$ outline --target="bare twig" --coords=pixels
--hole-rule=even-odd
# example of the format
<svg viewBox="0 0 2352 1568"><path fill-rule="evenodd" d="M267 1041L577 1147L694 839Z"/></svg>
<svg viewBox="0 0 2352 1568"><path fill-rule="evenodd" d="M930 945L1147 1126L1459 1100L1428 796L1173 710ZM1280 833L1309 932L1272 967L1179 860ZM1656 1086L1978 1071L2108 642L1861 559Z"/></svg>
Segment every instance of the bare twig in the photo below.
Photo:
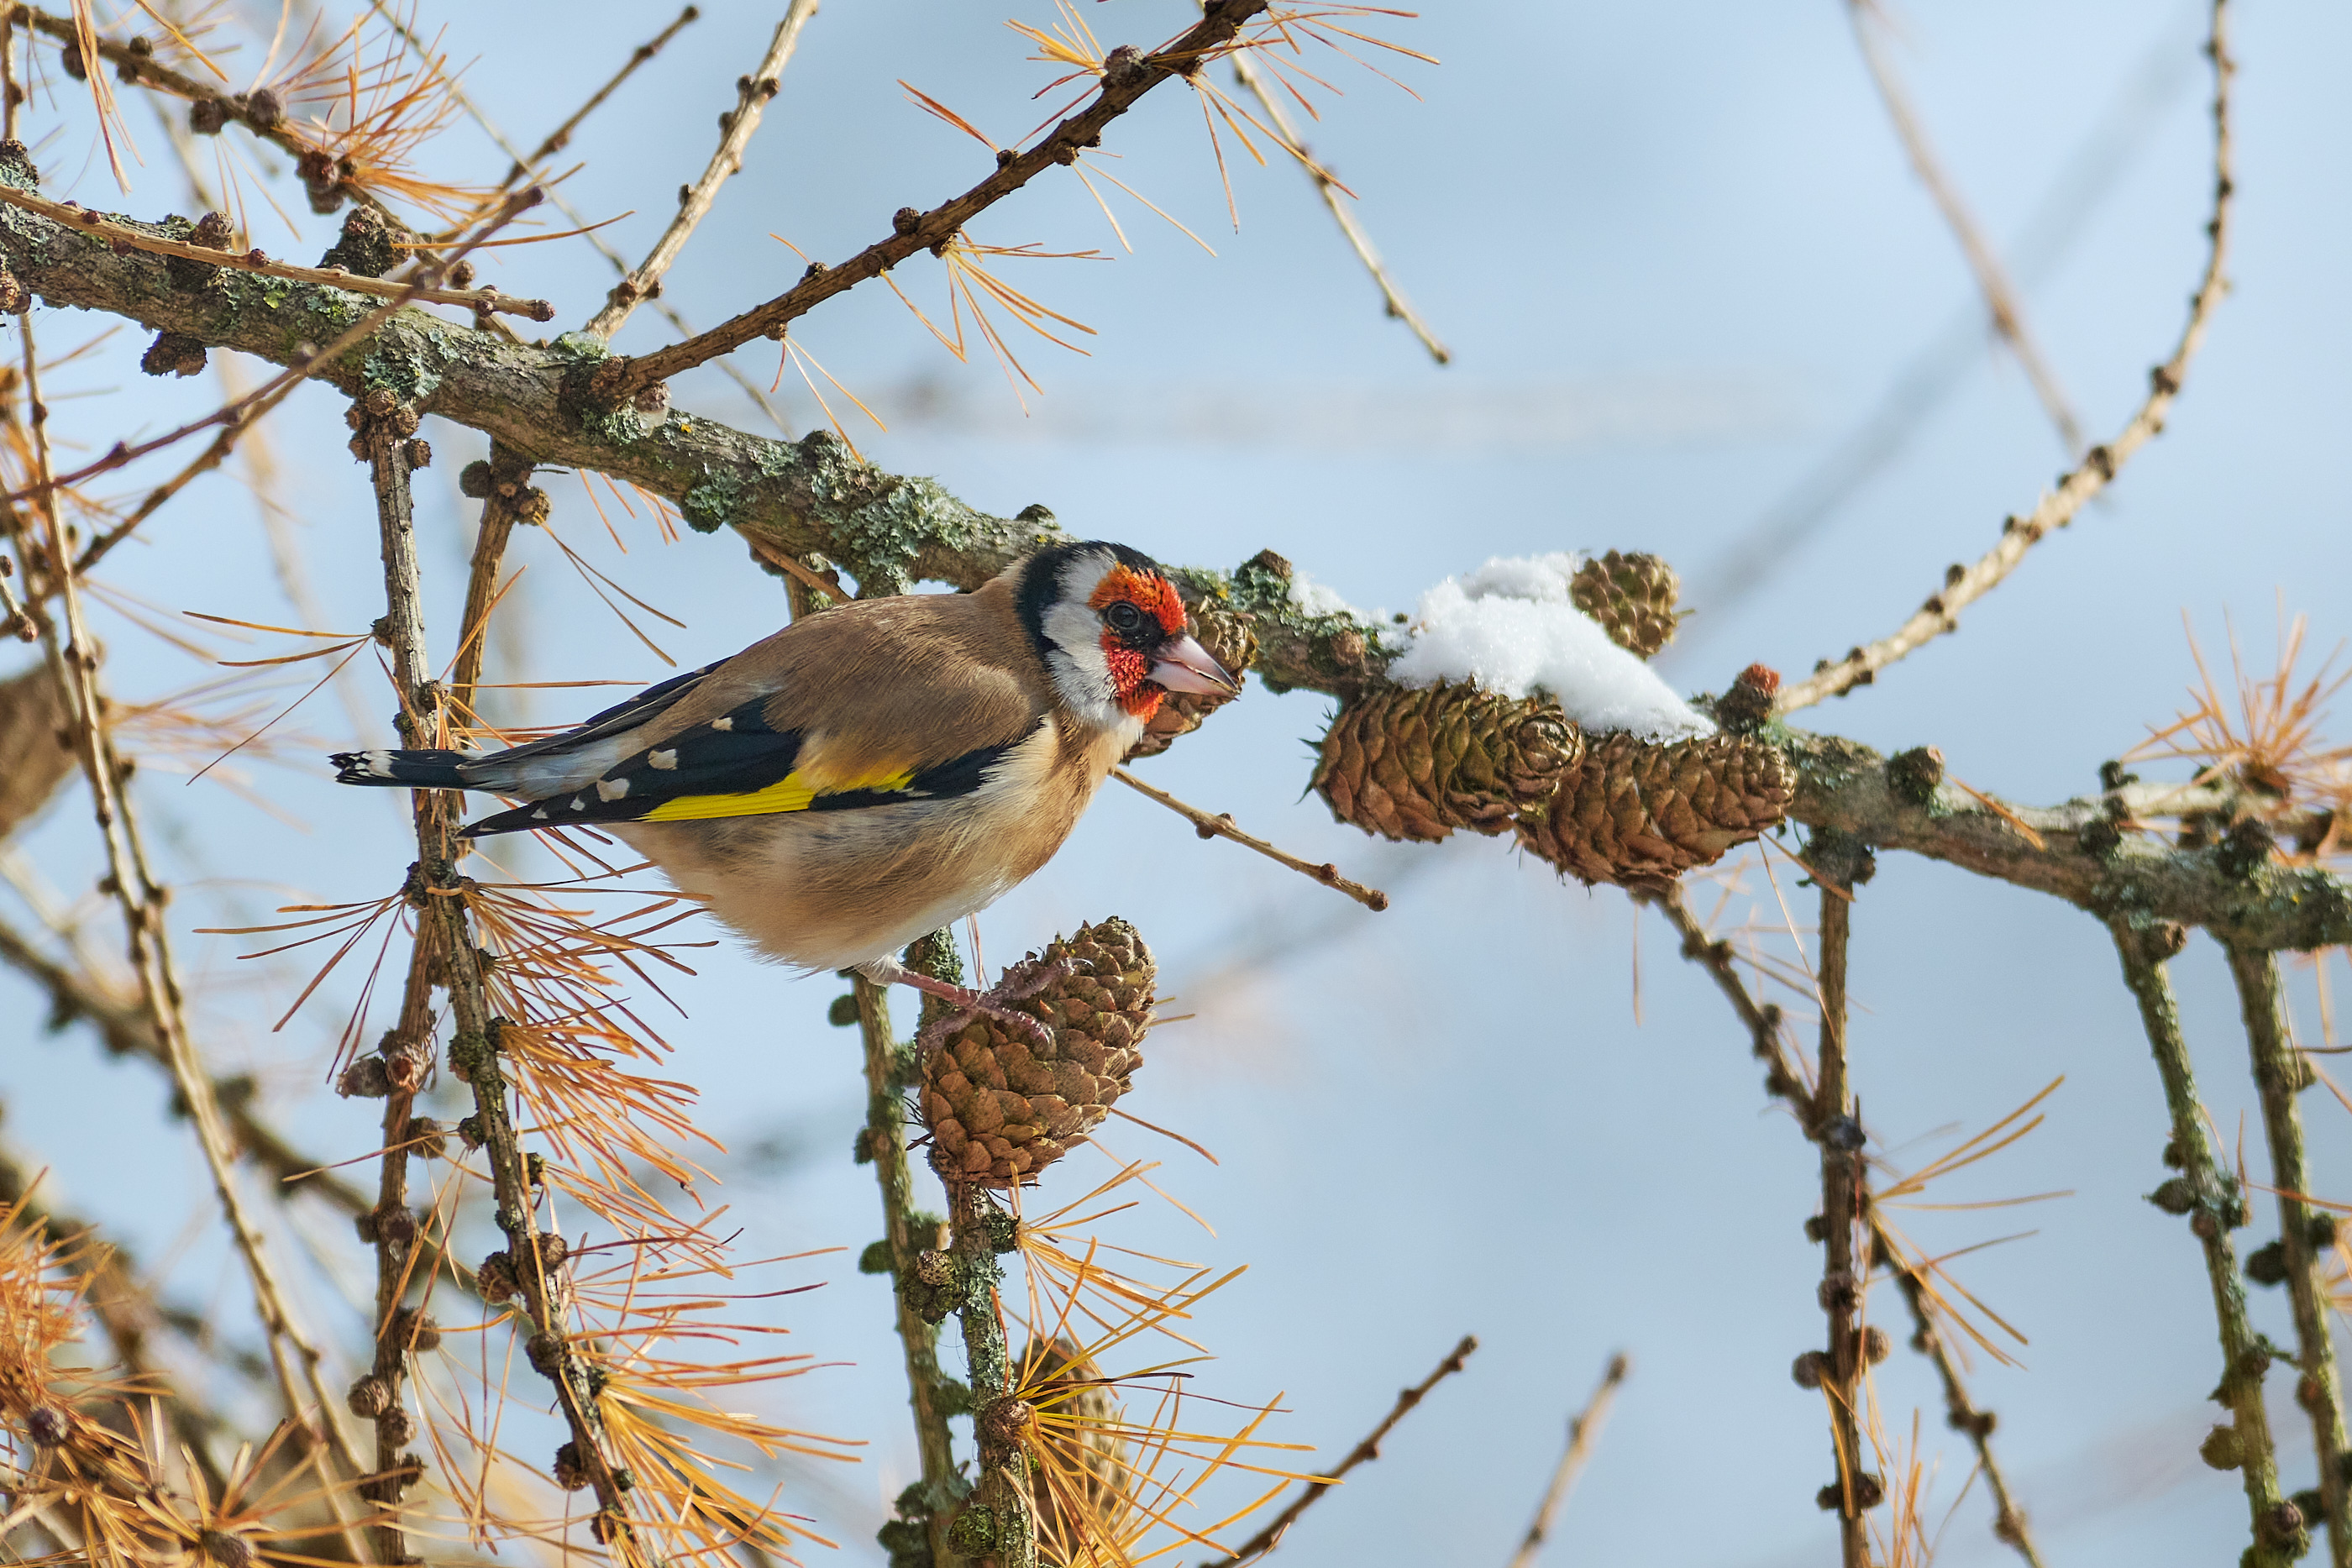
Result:
<svg viewBox="0 0 2352 1568"><path fill-rule="evenodd" d="M1858 841L1832 831L1816 831L1809 846L1811 868L1820 889L1818 987L1822 1010L1816 1086L1804 1124L1820 1149L1822 1210L1818 1222L1824 1252L1819 1300L1827 1319L1828 1337L1820 1383L1828 1405L1836 1459L1836 1479L1822 1494L1836 1502L1843 1568L1872 1568L1865 1514L1884 1494L1884 1481L1864 1477L1859 1406L1866 1365L1863 1322L1869 1262L1865 1143L1848 1080L1846 980L1853 889L1871 873L1869 851Z"/></svg>
<svg viewBox="0 0 2352 1568"><path fill-rule="evenodd" d="M739 79L735 109L722 115L719 144L700 177L680 192L679 210L644 261L612 288L607 301L583 329L588 335L607 340L624 324L638 302L658 292L662 279L713 204L719 186L740 168L743 152L761 119L765 106L780 91L781 78L794 51L801 30L818 9L818 0L792 0L754 73Z"/></svg>
<svg viewBox="0 0 2352 1568"><path fill-rule="evenodd" d="M2231 1425L2215 1427L2200 1452L2214 1469L2239 1469L2249 1508L2252 1544L2243 1557L2247 1568L2285 1568L2308 1546L2303 1521L2280 1491L2262 1380L2271 1358L2251 1320L2229 1231L2247 1221L2245 1197L2209 1136L2205 1111L2198 1096L2190 1057L2165 965L2184 945L2187 934L2177 926L2118 915L2108 924L2155 1058L2171 1121L2165 1161L2180 1171L2149 1196L2160 1208L2187 1215L2208 1273L2221 1354L2221 1375L2213 1397L2231 1414Z"/></svg>
<svg viewBox="0 0 2352 1568"><path fill-rule="evenodd" d="M1475 1335L1465 1335L1423 1382L1401 1391L1393 1406L1374 1428L1331 1469L1306 1481L1301 1491L1272 1520L1231 1555L1211 1568L1235 1568L1263 1556L1277 1546L1292 1524L1358 1465L1380 1458L1380 1445L1391 1432L1442 1380L1461 1371L1479 1344Z"/></svg>
<svg viewBox="0 0 2352 1568"><path fill-rule="evenodd" d="M2345 1518L2347 1487L2343 1467L2347 1446L2338 1370L2331 1338L2332 1304L2321 1273L2337 1222L2303 1201L2309 1189L2296 1095L2315 1079L2290 1038L2274 955L2231 948L2227 954L2239 994L2270 1152L2280 1227L2279 1249L2296 1330L2298 1382L2294 1397L2311 1419L2323 1511L2328 1526L2329 1560L2334 1568L2352 1565L2352 1521Z"/></svg>
<svg viewBox="0 0 2352 1568"><path fill-rule="evenodd" d="M1750 1033L1753 1055L1769 1063L1766 1091L1784 1102L1804 1125L1812 1112L1812 1097L1781 1048L1782 1015L1778 1005L1759 1002L1741 979L1730 943L1712 936L1688 905L1679 883L1659 890L1636 890L1630 894L1635 903L1660 909L1681 938L1681 955L1707 972ZM1934 1323L1924 1297L1922 1278L1896 1264L1894 1274L1915 1322L1912 1346L1929 1357L1944 1386L1950 1424L1969 1438L1996 1504L1994 1534L2019 1552L2031 1568L2042 1568L2024 1514L1990 1440L1996 1423L1991 1414L1977 1406L1969 1396L1949 1346ZM1875 1254L1891 1260L1901 1256L1892 1243L1880 1245L1884 1223L1874 1210L1870 1220Z"/></svg>
<svg viewBox="0 0 2352 1568"><path fill-rule="evenodd" d="M465 851L455 834L458 807L449 792L417 792L448 803L422 806L417 814L418 858L413 876L423 923L431 925L456 1030L452 1049L470 1060L469 1088L517 1281L535 1339L550 1346L530 1357L552 1381L577 1460L598 1500L598 1537L623 1552L633 1536L621 1487L604 1444L587 1368L568 1346L558 1292L542 1266L538 1218L524 1156L507 1104L497 1036L502 1023L491 1015L477 946L468 927L457 862ZM415 425L388 392L379 392L362 409L359 423L377 500L386 587L386 623L401 707L396 726L404 746L425 746L445 738L446 709L427 661L406 441ZM378 1483L387 1503L416 1478L404 1469Z"/></svg>
<svg viewBox="0 0 2352 1568"><path fill-rule="evenodd" d="M499 187L507 190L567 146L579 126L640 68L652 60L681 30L699 18L699 8L688 4L663 30L647 42L637 46L616 73L594 91L584 103L527 156L517 157Z"/></svg>
<svg viewBox="0 0 2352 1568"><path fill-rule="evenodd" d="M1885 22L1875 0L1849 0L1849 15L1864 60L1914 170L1950 228L1975 279L1996 332L2014 355L2071 456L2083 449L2080 424L2053 369L2027 327L2021 300L1996 252L1940 162L1875 29Z"/></svg>
<svg viewBox="0 0 2352 1568"><path fill-rule="evenodd" d="M1115 120L1151 89L1191 69L1229 44L1244 25L1266 8L1267 0L1210 0L1202 20L1156 53L1116 49L1095 97L1086 108L1066 118L1026 152L1004 152L995 171L970 190L925 213L908 207L893 216L891 235L835 267L816 263L795 287L688 341L638 358L612 361L599 370L593 387L599 395L615 402L761 337L780 337L790 322L831 298L887 271L922 250L942 247L975 216L1048 169L1073 162Z"/></svg>
<svg viewBox="0 0 2352 1568"><path fill-rule="evenodd" d="M1557 1514L1590 1455L1618 1389L1630 1370L1630 1358L1622 1352L1612 1356L1585 1407L1569 1422L1567 1447L1554 1470L1544 1497L1525 1537L1510 1561L1509 1568L1532 1568L1551 1531Z"/></svg>
<svg viewBox="0 0 2352 1568"><path fill-rule="evenodd" d="M168 894L152 873L120 758L113 747L96 677L98 653L83 622L78 580L70 567L66 528L53 497L38 364L28 317L19 320L34 443L37 506L59 597L63 625L41 617L42 641L51 669L67 696L77 746L105 852L110 886L124 921L127 947L149 1024L163 1050L214 1185L215 1195L247 1274L288 1415L325 1443L352 1476L362 1470L321 1376L322 1354L295 1317L235 1177L235 1155L212 1077L203 1069L188 1030L182 988L163 915ZM339 1516L346 1519L339 1494L330 1494ZM316 1427L304 1412L314 1406Z"/></svg>
<svg viewBox="0 0 2352 1568"><path fill-rule="evenodd" d="M1872 681L1877 672L1958 626L1958 612L2005 580L2041 538L2070 522L2082 507L2108 485L2128 458L2159 431L2227 286L2223 271L2233 188L2230 104L2234 67L2227 45L2227 0L2214 0L2208 49L2213 67L2213 195L2207 258L2184 325L2169 359L2150 371L2150 392L2116 436L2090 450L2026 516L2008 518L2000 541L1971 565L1948 568L1942 588L1893 634L1821 665L1810 677L1780 687L1774 711L1786 715Z"/></svg>
<svg viewBox="0 0 2352 1568"><path fill-rule="evenodd" d="M1306 145L1275 92L1246 54L1237 54L1232 58L1237 82L1252 93L1287 147L1300 155L1299 161L1357 256L1380 289L1388 316L1403 321L1439 365L1450 364L1453 355L1406 298L1389 274L1384 262L1354 215L1347 197L1329 172L1306 154Z"/></svg>
<svg viewBox="0 0 2352 1568"><path fill-rule="evenodd" d="M1187 818L1202 839L1223 837L1251 849L1298 873L1342 893L1376 913L1386 910L1391 904L1386 894L1341 876L1333 863L1314 864L1290 854L1267 841L1239 831L1228 814L1212 815L1144 782L1123 768L1114 767L1113 776L1149 798Z"/></svg>

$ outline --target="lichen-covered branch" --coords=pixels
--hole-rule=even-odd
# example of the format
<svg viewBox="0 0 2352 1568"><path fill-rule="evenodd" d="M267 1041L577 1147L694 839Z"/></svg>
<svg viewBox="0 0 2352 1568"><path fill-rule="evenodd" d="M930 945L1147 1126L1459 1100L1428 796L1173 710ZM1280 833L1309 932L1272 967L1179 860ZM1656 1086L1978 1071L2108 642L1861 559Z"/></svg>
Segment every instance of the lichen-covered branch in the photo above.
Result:
<svg viewBox="0 0 2352 1568"><path fill-rule="evenodd" d="M2352 883L2316 868L2287 866L2225 843L2200 847L2170 843L2138 828L2140 814L2179 811L2201 798L2201 791L2136 784L2049 808L2012 807L1959 789L1945 777L1941 759L1924 747L1888 758L1852 740L1791 732L1782 740L1800 779L1790 817L1807 825L1848 831L1876 847L1906 850L2065 900L2104 919L2125 916L2202 926L2226 944L2252 950L2309 950L2352 941Z"/></svg>
<svg viewBox="0 0 2352 1568"><path fill-rule="evenodd" d="M2161 1077L2171 1127L2165 1162L2180 1171L2152 1192L2149 1200L2169 1214L2185 1215L2200 1249L2210 1289L2222 1357L2221 1381L2213 1397L2231 1414L2231 1425L2214 1427L2200 1451L2208 1465L2240 1471L2250 1511L2252 1543L2243 1559L2246 1568L2284 1568L2308 1549L2305 1521L2280 1490L2262 1383L2272 1356L2252 1324L2229 1232L2248 1219L2244 1196L2210 1138L2166 965L2181 948L2187 934L2176 925L2117 916L2108 923Z"/></svg>
<svg viewBox="0 0 2352 1568"><path fill-rule="evenodd" d="M2333 1310L2321 1267L2331 1252L2337 1221L2304 1202L2309 1189L2297 1096L2316 1079L2289 1036L2276 959L2273 954L2231 948L2228 955L2241 1003L2269 1148L2281 1230L2273 1267L2258 1270L2268 1249L2259 1249L2246 1260L2249 1277L2287 1285L2297 1334L2295 1399L2311 1419L2320 1485L2295 1500L2308 1527L2323 1516L2327 1522L2331 1568L2352 1564L2352 1521L2345 1518L2347 1481L2342 1464L2347 1448L2338 1373L2330 1331Z"/></svg>
<svg viewBox="0 0 2352 1568"><path fill-rule="evenodd" d="M919 1498L901 1500L899 1513L916 1515L936 1561L947 1558L945 1534L952 1511L968 1487L956 1469L948 1420L961 1399L939 1367L936 1323L918 1310L914 1298L926 1252L934 1268L944 1251L939 1217L919 1215L914 1207L906 1132L903 1072L887 1007L887 988L859 977L853 981L853 999L862 1042L869 1111L858 1148L858 1157L874 1165L881 1195L889 1275L892 1281L896 1324L902 1346L921 1468Z"/></svg>
<svg viewBox="0 0 2352 1568"><path fill-rule="evenodd" d="M825 431L793 443L759 437L655 402L606 406L586 387L604 349L575 337L544 349L517 344L409 307L393 313L362 342L312 370L312 375L353 394L388 389L418 410L480 431L530 461L598 470L674 502L696 529L736 528L776 554L837 564L871 594L929 580L972 589L1031 549L1065 537L1042 507L1001 517L970 506L930 479L892 475L859 460ZM2046 841L2038 848L2007 820L1937 779L1915 798L1890 785L1885 758L1849 741L1774 730L1801 775L1790 817L1810 826L1840 828L1878 846L1906 849L2062 897L2103 916L2116 910L2205 926L2229 944L2252 949L2311 948L2352 940L2352 887L2326 873L2262 864L2234 870L2221 851L2175 847L2128 830L2134 797L2123 793L2015 815ZM196 288L175 284L160 257L112 248L31 213L0 207L0 259L24 287L54 305L100 309L286 364L363 319L373 303L341 290L223 272ZM1381 628L1342 613L1316 614L1291 601L1289 564L1268 551L1231 570L1186 570L1186 591L1249 622L1259 644L1252 666L1271 690L1312 689L1348 698L1380 687L1389 656ZM30 169L0 160L0 179L30 183Z"/></svg>

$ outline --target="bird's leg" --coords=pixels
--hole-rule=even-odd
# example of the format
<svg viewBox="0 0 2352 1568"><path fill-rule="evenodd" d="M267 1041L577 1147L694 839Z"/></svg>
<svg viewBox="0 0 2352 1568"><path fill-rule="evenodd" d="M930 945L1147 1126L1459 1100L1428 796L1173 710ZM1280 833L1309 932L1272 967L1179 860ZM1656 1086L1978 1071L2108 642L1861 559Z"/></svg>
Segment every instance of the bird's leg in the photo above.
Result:
<svg viewBox="0 0 2352 1568"><path fill-rule="evenodd" d="M982 1013L1012 1025L1050 1049L1055 1042L1050 1028L1035 1016L1014 1009L1007 1004L1033 996L1069 972L1066 964L1042 965L1015 982L1008 977L984 993L908 968L895 958L887 956L858 966L858 971L878 985L903 984L949 1003L955 1010L925 1027L918 1038L918 1048L926 1054Z"/></svg>

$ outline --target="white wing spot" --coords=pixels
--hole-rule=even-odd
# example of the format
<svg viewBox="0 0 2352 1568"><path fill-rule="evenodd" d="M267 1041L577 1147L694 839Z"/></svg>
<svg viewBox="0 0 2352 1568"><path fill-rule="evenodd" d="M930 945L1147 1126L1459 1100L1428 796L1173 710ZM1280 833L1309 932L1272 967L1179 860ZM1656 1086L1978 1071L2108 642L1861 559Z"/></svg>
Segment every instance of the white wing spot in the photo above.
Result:
<svg viewBox="0 0 2352 1568"><path fill-rule="evenodd" d="M548 814L543 806L532 811L532 820L539 821L548 820Z"/></svg>
<svg viewBox="0 0 2352 1568"><path fill-rule="evenodd" d="M675 748L651 751L646 758L651 768L660 770L674 770L677 764L677 754Z"/></svg>
<svg viewBox="0 0 2352 1568"><path fill-rule="evenodd" d="M728 732L733 730L733 722L731 716L722 716L712 721L710 727L714 731Z"/></svg>
<svg viewBox="0 0 2352 1568"><path fill-rule="evenodd" d="M608 802L625 798L629 791L630 782L626 778L616 779L600 779L596 781L595 788L601 800Z"/></svg>
<svg viewBox="0 0 2352 1568"><path fill-rule="evenodd" d="M584 810L584 797L576 795L570 800L570 808L575 810Z"/></svg>

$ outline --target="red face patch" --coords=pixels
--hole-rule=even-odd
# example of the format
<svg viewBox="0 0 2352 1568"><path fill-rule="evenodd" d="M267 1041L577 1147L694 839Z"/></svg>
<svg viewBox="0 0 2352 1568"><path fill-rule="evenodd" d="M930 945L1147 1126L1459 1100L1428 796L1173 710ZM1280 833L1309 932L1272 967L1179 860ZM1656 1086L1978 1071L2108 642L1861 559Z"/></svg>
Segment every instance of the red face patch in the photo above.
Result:
<svg viewBox="0 0 2352 1568"><path fill-rule="evenodd" d="M1148 680L1150 661L1148 655L1124 645L1107 632L1102 639L1105 657L1116 693L1124 710L1148 723L1154 716L1165 694L1162 687Z"/></svg>
<svg viewBox="0 0 2352 1568"><path fill-rule="evenodd" d="M1089 607L1099 612L1114 601L1124 600L1154 617L1166 634L1172 637L1186 635L1188 622L1184 606L1172 583L1160 574L1137 570L1123 564L1115 564L1104 574L1089 599Z"/></svg>

